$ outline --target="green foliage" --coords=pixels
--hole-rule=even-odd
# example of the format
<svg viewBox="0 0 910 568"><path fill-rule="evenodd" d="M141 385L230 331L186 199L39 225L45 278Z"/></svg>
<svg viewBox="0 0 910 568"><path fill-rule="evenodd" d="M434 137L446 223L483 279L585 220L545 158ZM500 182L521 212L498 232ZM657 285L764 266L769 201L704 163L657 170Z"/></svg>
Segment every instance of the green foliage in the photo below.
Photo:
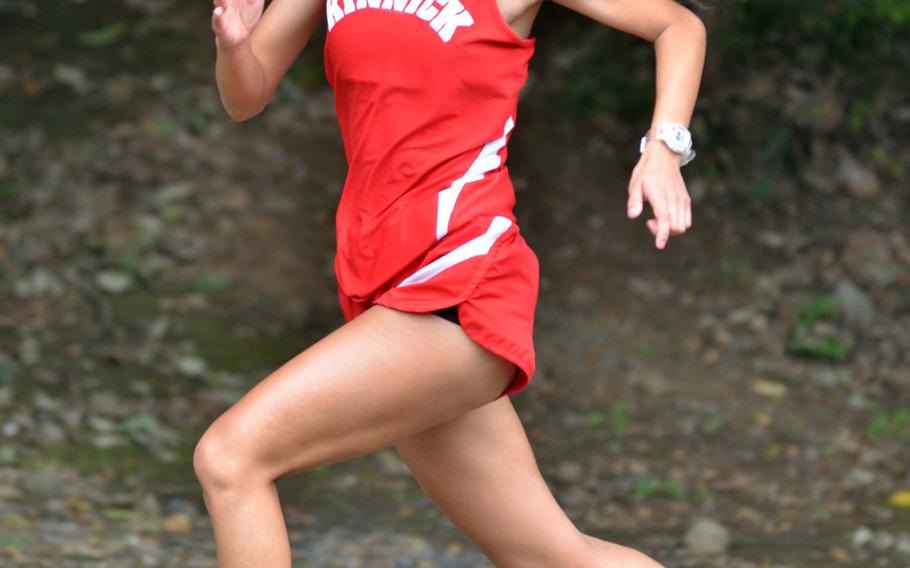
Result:
<svg viewBox="0 0 910 568"><path fill-rule="evenodd" d="M297 85L304 88L312 86L321 86L325 81L325 71L321 61L306 61L301 58L296 61L289 70L288 75Z"/></svg>
<svg viewBox="0 0 910 568"><path fill-rule="evenodd" d="M605 417L604 413L597 411L588 414L588 422L589 426L594 427L599 427L605 423Z"/></svg>
<svg viewBox="0 0 910 568"><path fill-rule="evenodd" d="M713 494L710 489L704 486L699 486L691 493L690 497L693 503L697 505L701 505L707 503L713 499Z"/></svg>
<svg viewBox="0 0 910 568"><path fill-rule="evenodd" d="M6 366L0 361L0 386L13 386L16 382L16 376L12 369Z"/></svg>
<svg viewBox="0 0 910 568"><path fill-rule="evenodd" d="M871 153L871 158L875 165L882 169L887 171L895 180L903 180L906 174L906 169L905 165L900 159L893 156L888 150L881 146L877 146Z"/></svg>
<svg viewBox="0 0 910 568"><path fill-rule="evenodd" d="M749 268L745 260L741 258L730 256L726 256L721 262L720 271L724 285L733 290L743 290L748 283L749 279Z"/></svg>
<svg viewBox="0 0 910 568"><path fill-rule="evenodd" d="M636 480L633 484L632 489L633 495L637 498L646 498L654 496L665 496L677 499L681 499L685 497L685 491L677 482L670 478L662 479L649 478L649 479Z"/></svg>
<svg viewBox="0 0 910 568"><path fill-rule="evenodd" d="M866 428L866 433L869 437L878 439L891 438L906 440L910 440L910 411L902 408L896 409L890 414L880 407L876 408L870 421Z"/></svg>
<svg viewBox="0 0 910 568"><path fill-rule="evenodd" d="M848 115L847 124L851 131L858 132L862 130L871 115L872 108L866 101L856 100L851 103Z"/></svg>
<svg viewBox="0 0 910 568"><path fill-rule="evenodd" d="M596 428L605 425L608 419L610 427L613 433L617 435L621 435L625 432L628 422L628 417L626 413L626 403L621 401L614 401L611 405L609 415L602 412L596 411L589 413L587 421L589 426Z"/></svg>
<svg viewBox="0 0 910 568"><path fill-rule="evenodd" d="M834 360L840 360L845 358L849 351L848 346L841 341L835 338L817 337L812 336L804 326L797 326L787 346L787 351L792 354Z"/></svg>
<svg viewBox="0 0 910 568"><path fill-rule="evenodd" d="M792 354L831 360L842 360L849 354L849 346L836 337L832 337L816 334L814 327L818 322L836 322L842 311L842 307L836 298L825 296L801 305L798 311L797 320L786 347L787 352Z"/></svg>
<svg viewBox="0 0 910 568"><path fill-rule="evenodd" d="M811 508L810 518L816 521L825 521L830 519L832 515L827 505L823 504L817 504Z"/></svg>
<svg viewBox="0 0 910 568"><path fill-rule="evenodd" d="M10 179L0 179L0 200L15 198L21 191L22 187L16 180Z"/></svg>
<svg viewBox="0 0 910 568"><path fill-rule="evenodd" d="M657 351L655 346L653 342L649 340L644 340L641 345L639 351L641 356L646 358L651 359L655 357Z"/></svg>
<svg viewBox="0 0 910 568"><path fill-rule="evenodd" d="M626 414L626 404L621 401L616 401L611 404L610 420L612 429L615 434L620 435L624 433L628 422L628 418Z"/></svg>
<svg viewBox="0 0 910 568"><path fill-rule="evenodd" d="M902 26L910 24L910 1L906 0L876 0L872 2L872 7L871 11L876 19L897 26ZM870 12L868 2L856 4L852 7L852 12L856 14L861 14Z"/></svg>
<svg viewBox="0 0 910 568"><path fill-rule="evenodd" d="M768 57L782 54L794 56L797 64L813 63L822 66L846 64L854 67L883 63L882 59L907 58L908 33L910 29L910 0L872 0L860 2L853 0L778 0L774 2L759 0L748 0L738 4L730 10L730 28L721 38L721 49L725 54L733 56Z"/></svg>
<svg viewBox="0 0 910 568"><path fill-rule="evenodd" d="M808 303L801 304L798 310L798 316L800 324L810 326L819 321L834 321L840 312L841 308L840 304L836 298L828 296L817 298Z"/></svg>
<svg viewBox="0 0 910 568"><path fill-rule="evenodd" d="M120 522L123 521L131 521L135 519L137 515L136 511L127 508L109 507L101 510L102 516L107 520Z"/></svg>
<svg viewBox="0 0 910 568"><path fill-rule="evenodd" d="M3 519L3 525L10 529L21 529L26 528L32 525L32 523L30 519L15 512L10 512L5 515Z"/></svg>
<svg viewBox="0 0 910 568"><path fill-rule="evenodd" d="M126 22L122 21L117 22L106 26L99 29L80 33L78 35L78 39L81 44L90 47L94 47L98 48L110 46L120 39L127 28Z"/></svg>
<svg viewBox="0 0 910 568"><path fill-rule="evenodd" d="M0 535L0 550L21 549L25 549L30 544L30 540L26 536L12 535Z"/></svg>
<svg viewBox="0 0 910 568"><path fill-rule="evenodd" d="M713 415L704 423L704 429L709 432L713 432L717 431L725 424L725 420L722 416L718 415Z"/></svg>
<svg viewBox="0 0 910 568"><path fill-rule="evenodd" d="M234 278L231 274L213 273L204 273L188 283L187 284L187 289L194 292L209 294L214 294L222 291L230 287L234 282Z"/></svg>
<svg viewBox="0 0 910 568"><path fill-rule="evenodd" d="M737 146L747 141L754 152L744 159L755 168L755 178L790 176L802 170L807 158L810 137L817 135L817 131L838 132L846 144L866 142L869 132L880 131L886 123L882 114L890 105L888 99L900 100L898 93L910 91L910 4L910 0L778 0L774 2L758 0L721 3L709 25L709 59L721 62L713 67L723 69L719 78L726 85L752 81L764 77L766 81L776 81L776 89L766 89L766 97L754 93L747 102L751 110L728 133L720 129L730 120L729 114L718 111L716 118L709 114L711 138L718 143L727 136L726 146ZM905 173L900 165L886 164L881 168L897 179ZM760 185L750 195L747 188L738 191L759 199L769 197ZM703 146L706 155L713 149Z"/></svg>
<svg viewBox="0 0 910 568"><path fill-rule="evenodd" d="M297 76L289 73L288 75L281 80L278 86L278 92L286 101L293 102L301 102L307 99L305 92L301 87L300 81Z"/></svg>
<svg viewBox="0 0 910 568"><path fill-rule="evenodd" d="M594 109L628 116L645 118L652 109L655 89L654 57L651 45L638 39L603 31L592 41L586 42L583 50L574 56L572 63L566 70L560 93L563 105L569 112L581 116L587 116ZM610 53L622 53L623 57L609 57Z"/></svg>
<svg viewBox="0 0 910 568"><path fill-rule="evenodd" d="M769 130L760 134L763 142L759 147L756 163L763 172L774 171L781 172L796 165L793 152L796 135L792 125L781 120L781 109L776 107L772 111L774 116L768 116Z"/></svg>
<svg viewBox="0 0 910 568"><path fill-rule="evenodd" d="M773 196L774 190L773 192L774 186L772 180L764 178L756 181L753 187L753 195L757 198L763 200L768 200Z"/></svg>

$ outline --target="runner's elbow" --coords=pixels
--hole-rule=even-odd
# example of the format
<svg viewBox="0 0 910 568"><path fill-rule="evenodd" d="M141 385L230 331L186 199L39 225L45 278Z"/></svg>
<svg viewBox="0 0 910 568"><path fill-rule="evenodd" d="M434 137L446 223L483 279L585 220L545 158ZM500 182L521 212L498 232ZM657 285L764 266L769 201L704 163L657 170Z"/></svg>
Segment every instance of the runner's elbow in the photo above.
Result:
<svg viewBox="0 0 910 568"><path fill-rule="evenodd" d="M234 122L241 123L246 121L260 114L264 109L268 101L261 103L257 102L252 104L242 105L223 105L227 114Z"/></svg>

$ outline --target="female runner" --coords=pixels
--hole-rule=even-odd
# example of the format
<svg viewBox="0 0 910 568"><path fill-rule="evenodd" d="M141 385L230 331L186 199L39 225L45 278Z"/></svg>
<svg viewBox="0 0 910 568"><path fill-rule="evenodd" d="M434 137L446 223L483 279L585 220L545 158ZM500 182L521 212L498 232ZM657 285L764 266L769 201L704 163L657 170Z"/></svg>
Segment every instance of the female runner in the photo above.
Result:
<svg viewBox="0 0 910 568"><path fill-rule="evenodd" d="M564 513L542 477L510 397L526 387L534 371L532 327L538 289L538 259L521 236L512 209L516 200L505 163L508 138L516 123L517 95L524 83L536 39L530 32L542 0L273 0L263 13L263 0L214 0L212 20L217 52L216 78L223 105L232 120L245 121L262 111L321 20L327 23L324 56L349 168L336 215L338 297L346 323L275 370L214 421L196 444L193 463L213 525L220 568L291 567L289 539L274 482L282 476L359 456L394 445L422 488L458 529L498 567L533 568L601 567L652 568L661 566L640 551L583 534ZM656 217L646 222L658 249L691 226L690 201L679 169L691 156L687 125L694 109L704 58L707 32L698 16L673 0L554 0L601 23L655 42L657 89L652 125L629 183L628 217L637 218L647 200Z"/></svg>

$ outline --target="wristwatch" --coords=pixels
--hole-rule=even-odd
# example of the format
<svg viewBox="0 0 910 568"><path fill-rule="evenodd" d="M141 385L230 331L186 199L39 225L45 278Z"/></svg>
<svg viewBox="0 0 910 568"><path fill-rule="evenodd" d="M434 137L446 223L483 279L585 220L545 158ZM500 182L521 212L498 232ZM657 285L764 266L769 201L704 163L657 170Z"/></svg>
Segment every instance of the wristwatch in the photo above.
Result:
<svg viewBox="0 0 910 568"><path fill-rule="evenodd" d="M673 152L680 155L680 166L684 166L694 158L696 153L692 148L692 136L688 129L681 124L677 123L662 123L657 125L657 129L649 129L642 138L640 144L640 153L644 152L647 141L654 139L663 141L669 148Z"/></svg>

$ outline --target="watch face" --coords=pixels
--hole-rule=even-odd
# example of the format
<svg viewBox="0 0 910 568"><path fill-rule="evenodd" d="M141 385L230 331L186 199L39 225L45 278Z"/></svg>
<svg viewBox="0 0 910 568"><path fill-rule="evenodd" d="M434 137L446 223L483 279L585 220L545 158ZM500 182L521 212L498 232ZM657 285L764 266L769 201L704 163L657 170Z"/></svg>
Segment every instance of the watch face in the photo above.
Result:
<svg viewBox="0 0 910 568"><path fill-rule="evenodd" d="M663 130L661 137L675 153L680 153L685 152L691 145L691 136L688 130L678 125L673 125Z"/></svg>

